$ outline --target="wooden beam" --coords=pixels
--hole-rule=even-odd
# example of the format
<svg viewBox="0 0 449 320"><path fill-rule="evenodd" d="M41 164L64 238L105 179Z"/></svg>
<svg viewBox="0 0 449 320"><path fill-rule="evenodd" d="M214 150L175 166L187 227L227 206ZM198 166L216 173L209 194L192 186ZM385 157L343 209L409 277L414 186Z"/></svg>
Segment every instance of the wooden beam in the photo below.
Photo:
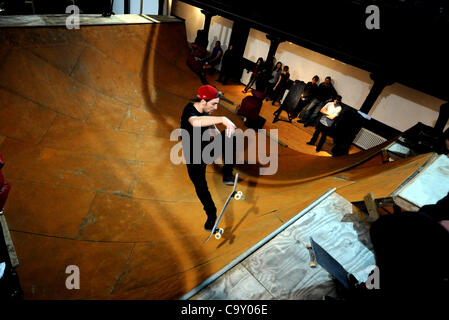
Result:
<svg viewBox="0 0 449 320"><path fill-rule="evenodd" d="M379 217L379 215L374 197L372 193L373 192L369 192L364 198L364 201L369 214L368 221L371 222L372 222L378 219Z"/></svg>

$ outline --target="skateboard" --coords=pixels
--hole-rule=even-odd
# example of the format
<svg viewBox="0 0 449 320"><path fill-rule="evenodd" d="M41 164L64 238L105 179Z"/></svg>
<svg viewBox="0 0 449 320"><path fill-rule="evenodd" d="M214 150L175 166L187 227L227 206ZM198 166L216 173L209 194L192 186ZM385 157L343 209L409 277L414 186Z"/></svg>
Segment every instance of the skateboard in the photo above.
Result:
<svg viewBox="0 0 449 320"><path fill-rule="evenodd" d="M307 248L309 252L310 258L309 266L313 268L318 264L322 267L332 276L346 288L349 289L350 285L349 280L349 272L336 260L324 249L310 237L310 244L306 244L306 248Z"/></svg>
<svg viewBox="0 0 449 320"><path fill-rule="evenodd" d="M236 191L238 180L238 172L235 177L235 180L233 185L233 189L232 191L228 197L220 213L210 234L207 238L203 243L204 244L214 235L217 240L219 240L224 232L224 229L220 228L218 228L218 225L231 199L240 200L244 199L243 197L243 193L240 191Z"/></svg>

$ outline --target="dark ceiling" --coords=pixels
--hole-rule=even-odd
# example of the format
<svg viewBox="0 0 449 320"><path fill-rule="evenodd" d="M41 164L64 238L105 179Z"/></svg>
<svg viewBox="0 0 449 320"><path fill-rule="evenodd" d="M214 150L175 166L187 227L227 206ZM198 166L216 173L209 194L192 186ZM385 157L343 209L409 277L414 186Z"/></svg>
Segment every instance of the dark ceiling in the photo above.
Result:
<svg viewBox="0 0 449 320"><path fill-rule="evenodd" d="M261 31L278 35L284 39L371 72L381 73L392 80L448 101L448 92L446 76L449 69L448 46L449 32L448 1L425 1L393 0L388 1L336 0L320 0L298 1L277 0L268 3L254 0L207 0L203 1L191 0L181 0L187 3L202 8L229 19L245 21L252 27ZM373 4L378 5L380 14L380 30L367 30L365 22L370 14L365 13L366 7Z"/></svg>

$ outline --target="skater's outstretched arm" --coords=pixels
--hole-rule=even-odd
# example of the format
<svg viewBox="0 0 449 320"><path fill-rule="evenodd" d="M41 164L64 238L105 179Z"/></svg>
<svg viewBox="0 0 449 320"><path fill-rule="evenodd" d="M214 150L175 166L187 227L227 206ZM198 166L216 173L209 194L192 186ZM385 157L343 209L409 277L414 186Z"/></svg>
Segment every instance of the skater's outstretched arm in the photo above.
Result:
<svg viewBox="0 0 449 320"><path fill-rule="evenodd" d="M236 127L234 123L226 117L222 116L203 116L199 117L190 117L189 120L190 124L194 127L207 127L218 124L223 124L226 128L226 134L229 138L235 131Z"/></svg>

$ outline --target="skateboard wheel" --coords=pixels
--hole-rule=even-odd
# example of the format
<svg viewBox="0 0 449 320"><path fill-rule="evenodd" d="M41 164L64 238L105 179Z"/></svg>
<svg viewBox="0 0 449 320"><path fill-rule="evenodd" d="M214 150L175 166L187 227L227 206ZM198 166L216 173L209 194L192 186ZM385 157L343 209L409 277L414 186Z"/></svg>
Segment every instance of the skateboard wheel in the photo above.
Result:
<svg viewBox="0 0 449 320"><path fill-rule="evenodd" d="M315 268L316 266L316 262L309 262L309 266L312 268Z"/></svg>
<svg viewBox="0 0 449 320"><path fill-rule="evenodd" d="M217 230L216 228L215 237L217 240L221 238L221 236L224 232L224 229L220 228L218 228Z"/></svg>
<svg viewBox="0 0 449 320"><path fill-rule="evenodd" d="M306 248L308 249L312 248L312 245L309 243L310 244L306 244Z"/></svg>
<svg viewBox="0 0 449 320"><path fill-rule="evenodd" d="M235 200L240 200L242 196L238 194L237 194L234 196Z"/></svg>

